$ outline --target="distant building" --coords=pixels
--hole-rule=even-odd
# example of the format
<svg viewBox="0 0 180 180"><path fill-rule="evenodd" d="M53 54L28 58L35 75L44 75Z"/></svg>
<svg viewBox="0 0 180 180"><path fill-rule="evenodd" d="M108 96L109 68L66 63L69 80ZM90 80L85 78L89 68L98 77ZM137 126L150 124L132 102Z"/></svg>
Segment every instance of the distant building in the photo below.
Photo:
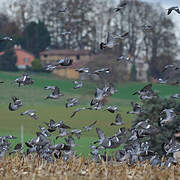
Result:
<svg viewBox="0 0 180 180"><path fill-rule="evenodd" d="M16 46L15 44L14 49L17 59L16 65L18 69L27 69L25 68L30 67L32 66L31 64L35 57L34 56L34 55L22 49L21 46L17 45ZM3 55L4 53L5 52L0 52L0 55Z"/></svg>
<svg viewBox="0 0 180 180"><path fill-rule="evenodd" d="M73 63L72 66L66 67L64 67L60 66L59 69L56 69L52 72L62 77L64 77L70 79L78 79L80 75L79 74L75 69L76 69L85 65L91 58L90 51L86 50L76 50L66 49L62 50L56 49L51 49L53 50L48 50L40 52L40 59L43 66L45 66L49 64L55 64L59 59L63 59L66 57L73 59Z"/></svg>
<svg viewBox="0 0 180 180"><path fill-rule="evenodd" d="M16 66L20 69L27 69L25 68L30 67L32 66L31 64L34 59L35 59L34 55L22 49L21 46L19 46L15 45L14 47L15 53L17 57L17 61Z"/></svg>

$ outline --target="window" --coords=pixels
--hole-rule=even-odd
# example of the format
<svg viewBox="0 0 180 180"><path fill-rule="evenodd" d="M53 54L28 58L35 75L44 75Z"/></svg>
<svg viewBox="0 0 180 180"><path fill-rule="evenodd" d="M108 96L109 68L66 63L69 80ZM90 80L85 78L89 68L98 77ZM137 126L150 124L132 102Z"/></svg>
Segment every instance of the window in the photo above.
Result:
<svg viewBox="0 0 180 180"><path fill-rule="evenodd" d="M44 54L45 59L47 57L49 56L46 54Z"/></svg>
<svg viewBox="0 0 180 180"><path fill-rule="evenodd" d="M25 57L27 58L24 58L24 62L27 63L29 62L29 58Z"/></svg>
<svg viewBox="0 0 180 180"><path fill-rule="evenodd" d="M80 55L77 55L76 58L78 60L80 60Z"/></svg>

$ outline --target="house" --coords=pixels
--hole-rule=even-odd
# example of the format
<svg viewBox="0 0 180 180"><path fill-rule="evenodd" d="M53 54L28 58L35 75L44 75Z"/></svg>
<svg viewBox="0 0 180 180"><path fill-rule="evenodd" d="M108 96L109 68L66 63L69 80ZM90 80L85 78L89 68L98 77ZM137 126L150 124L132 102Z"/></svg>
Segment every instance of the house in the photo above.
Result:
<svg viewBox="0 0 180 180"><path fill-rule="evenodd" d="M47 50L40 52L40 59L43 66L45 66L49 64L56 64L57 60L62 59L66 58L64 57L70 57L68 58L73 59L73 63L72 66L67 67L63 67L61 66L53 71L53 73L65 78L72 79L79 79L80 76L78 72L74 70L85 65L91 58L91 56L90 51L86 50L78 50L66 49L62 50L58 49L50 49L52 50Z"/></svg>
<svg viewBox="0 0 180 180"><path fill-rule="evenodd" d="M14 45L14 48L15 54L17 58L17 60L16 65L18 69L27 69L25 68L30 67L32 66L31 64L35 57L34 56L34 55L30 53L25 50L22 49L20 45ZM5 52L0 52L0 55L3 55L4 53Z"/></svg>

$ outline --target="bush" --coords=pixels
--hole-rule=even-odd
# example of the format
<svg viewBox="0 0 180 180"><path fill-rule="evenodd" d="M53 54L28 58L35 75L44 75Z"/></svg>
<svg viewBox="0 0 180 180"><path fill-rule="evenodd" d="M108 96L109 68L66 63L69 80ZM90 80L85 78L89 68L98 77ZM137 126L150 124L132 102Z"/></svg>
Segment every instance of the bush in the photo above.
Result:
<svg viewBox="0 0 180 180"><path fill-rule="evenodd" d="M35 58L32 62L32 70L38 72L42 71L43 69L41 62L38 58Z"/></svg>

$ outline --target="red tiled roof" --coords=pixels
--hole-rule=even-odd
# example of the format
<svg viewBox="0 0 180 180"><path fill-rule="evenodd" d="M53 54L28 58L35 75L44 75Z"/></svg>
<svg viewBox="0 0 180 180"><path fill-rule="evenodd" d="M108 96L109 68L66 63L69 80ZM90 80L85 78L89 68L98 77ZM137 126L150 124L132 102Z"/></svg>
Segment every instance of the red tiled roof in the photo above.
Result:
<svg viewBox="0 0 180 180"><path fill-rule="evenodd" d="M53 49L51 50L47 50L40 52L40 55L64 55L68 56L73 55L89 55L90 53L90 51L88 50L75 50L67 49L61 50L57 49Z"/></svg>

